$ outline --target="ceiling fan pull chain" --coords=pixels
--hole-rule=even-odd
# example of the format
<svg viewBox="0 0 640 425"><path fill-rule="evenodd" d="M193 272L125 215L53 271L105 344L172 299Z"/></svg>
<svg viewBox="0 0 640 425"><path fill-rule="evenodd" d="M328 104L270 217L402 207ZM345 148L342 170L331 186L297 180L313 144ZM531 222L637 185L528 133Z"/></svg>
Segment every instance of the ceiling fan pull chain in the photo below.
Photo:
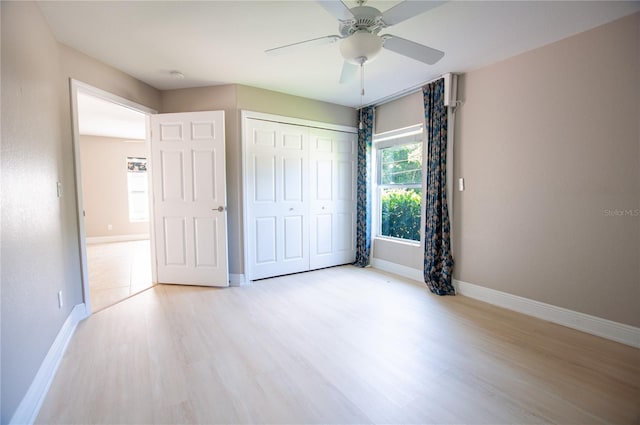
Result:
<svg viewBox="0 0 640 425"><path fill-rule="evenodd" d="M363 61L360 66L361 70L361 107L363 103L363 98L365 94L364 79L364 61Z"/></svg>
<svg viewBox="0 0 640 425"><path fill-rule="evenodd" d="M360 64L361 84L361 89L360 96L361 94L360 111L360 116L359 129L362 130L363 128L362 116L362 112L364 101L364 96L365 92L364 87L364 60L362 60Z"/></svg>

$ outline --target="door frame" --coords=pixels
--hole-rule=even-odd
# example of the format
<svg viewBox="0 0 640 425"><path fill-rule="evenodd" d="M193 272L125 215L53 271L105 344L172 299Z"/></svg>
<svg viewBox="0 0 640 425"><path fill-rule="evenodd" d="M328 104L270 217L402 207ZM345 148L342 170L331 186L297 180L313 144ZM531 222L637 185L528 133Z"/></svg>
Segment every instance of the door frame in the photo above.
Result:
<svg viewBox="0 0 640 425"><path fill-rule="evenodd" d="M80 92L136 111L146 115L146 126L145 149L150 153L150 115L157 113L156 110L129 100L70 77L70 96L72 123L72 132L74 163L74 172L76 195L76 202L78 222L78 237L81 273L83 300L85 307L85 313L88 317L92 312L90 296L86 242L86 230L85 226L81 168L80 143L78 109L77 97ZM150 212L149 230L151 250L151 263L152 282L156 282L155 252L154 243L155 239L153 221L153 194L150 190L149 195ZM148 157L148 179L151 180L153 165Z"/></svg>

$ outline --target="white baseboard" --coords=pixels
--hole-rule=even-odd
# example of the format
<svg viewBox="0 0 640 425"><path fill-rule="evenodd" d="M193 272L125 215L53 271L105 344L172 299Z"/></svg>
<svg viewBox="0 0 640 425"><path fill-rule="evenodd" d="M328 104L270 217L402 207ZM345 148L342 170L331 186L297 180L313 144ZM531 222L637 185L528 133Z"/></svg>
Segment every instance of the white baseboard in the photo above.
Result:
<svg viewBox="0 0 640 425"><path fill-rule="evenodd" d="M638 348L640 348L640 328L616 322L564 308L529 299L499 291L462 281L454 280L454 285L458 294L521 313L535 317L571 328L608 339Z"/></svg>
<svg viewBox="0 0 640 425"><path fill-rule="evenodd" d="M69 343L79 322L83 319L87 317L84 304L79 304L74 307L64 323L50 348L28 390L8 424L33 424L38 414L50 386Z"/></svg>
<svg viewBox="0 0 640 425"><path fill-rule="evenodd" d="M229 277L229 285L233 287L237 287L246 285L250 283L250 282L246 280L246 278L244 274L231 274L230 272Z"/></svg>
<svg viewBox="0 0 640 425"><path fill-rule="evenodd" d="M556 306L518 296L462 281L454 280L453 284L458 294L479 300L494 305L548 321L638 348L640 348L640 328L620 323ZM371 264L374 268L388 272L410 279L423 282L423 271L372 257Z"/></svg>
<svg viewBox="0 0 640 425"><path fill-rule="evenodd" d="M141 234L119 235L108 236L92 237L86 237L86 243L89 244L110 243L115 242L124 242L129 241L146 240L150 238L150 236L147 232L147 234Z"/></svg>
<svg viewBox="0 0 640 425"><path fill-rule="evenodd" d="M423 271L421 270L401 265L388 261L376 258L371 258L371 266L374 268L391 273L410 279L415 280L420 282L424 282L423 277Z"/></svg>

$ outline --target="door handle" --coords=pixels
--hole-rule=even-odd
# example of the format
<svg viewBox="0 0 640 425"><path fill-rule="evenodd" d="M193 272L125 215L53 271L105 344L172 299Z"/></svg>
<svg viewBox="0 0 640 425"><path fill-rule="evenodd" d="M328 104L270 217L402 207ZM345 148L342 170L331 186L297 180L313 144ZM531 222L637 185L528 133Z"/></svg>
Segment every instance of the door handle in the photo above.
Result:
<svg viewBox="0 0 640 425"><path fill-rule="evenodd" d="M222 212L226 210L226 207L224 206L220 206L214 209L212 209L212 211L216 211L217 210L218 212Z"/></svg>

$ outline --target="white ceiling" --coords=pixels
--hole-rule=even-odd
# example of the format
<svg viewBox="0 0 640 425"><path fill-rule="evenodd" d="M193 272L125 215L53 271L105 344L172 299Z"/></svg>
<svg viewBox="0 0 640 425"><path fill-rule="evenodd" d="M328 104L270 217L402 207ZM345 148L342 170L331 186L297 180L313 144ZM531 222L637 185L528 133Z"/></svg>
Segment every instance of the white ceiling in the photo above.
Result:
<svg viewBox="0 0 640 425"><path fill-rule="evenodd" d="M267 56L263 50L300 41L338 33L338 22L314 1L261 1L107 1L39 2L40 7L59 41L117 68L161 90L238 83L349 106L360 106L359 79L344 85L338 84L342 63L337 43L313 47L287 55ZM640 2L596 1L452 1L390 28L386 32L445 51L445 57L433 67L385 50L373 61L365 66L365 105L448 72L466 72L581 32L640 10ZM383 11L399 2L371 0L367 4ZM181 80L171 77L170 70L179 70L186 76ZM353 1L345 1L350 8L357 4Z"/></svg>
<svg viewBox="0 0 640 425"><path fill-rule="evenodd" d="M84 135L114 137L135 140L144 140L146 137L146 118L144 114L108 101L82 93L78 93L77 101L78 107L78 118L79 134Z"/></svg>

